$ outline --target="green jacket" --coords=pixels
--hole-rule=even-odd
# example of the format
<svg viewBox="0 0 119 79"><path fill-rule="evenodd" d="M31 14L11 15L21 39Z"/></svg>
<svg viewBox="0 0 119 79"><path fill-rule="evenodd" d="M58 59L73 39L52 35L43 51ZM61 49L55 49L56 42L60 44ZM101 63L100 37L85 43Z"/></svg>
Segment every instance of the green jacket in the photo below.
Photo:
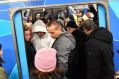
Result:
<svg viewBox="0 0 119 79"><path fill-rule="evenodd" d="M7 76L7 75L3 67L0 67L0 79L8 79Z"/></svg>

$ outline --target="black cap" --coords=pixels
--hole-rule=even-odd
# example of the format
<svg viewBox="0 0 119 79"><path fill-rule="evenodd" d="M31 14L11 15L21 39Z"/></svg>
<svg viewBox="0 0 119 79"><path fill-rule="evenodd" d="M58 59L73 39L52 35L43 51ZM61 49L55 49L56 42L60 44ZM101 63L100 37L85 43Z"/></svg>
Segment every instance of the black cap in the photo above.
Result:
<svg viewBox="0 0 119 79"><path fill-rule="evenodd" d="M68 22L66 26L66 27L77 28L79 27L77 26L76 22L71 20L71 21Z"/></svg>

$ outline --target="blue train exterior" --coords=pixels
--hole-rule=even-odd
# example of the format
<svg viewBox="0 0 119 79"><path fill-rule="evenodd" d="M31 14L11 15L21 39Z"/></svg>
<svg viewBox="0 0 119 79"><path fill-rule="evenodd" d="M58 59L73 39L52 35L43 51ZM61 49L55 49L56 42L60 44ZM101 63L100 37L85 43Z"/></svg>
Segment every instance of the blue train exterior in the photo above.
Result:
<svg viewBox="0 0 119 79"><path fill-rule="evenodd" d="M2 48L4 53L3 54L3 58L6 62L3 66L5 69L9 77L9 79L19 79L18 73L18 69L17 64L15 51L14 46L13 36L11 22L10 24L9 8L23 7L34 6L46 5L57 4L64 4L71 3L75 3L79 2L77 3L85 2L98 1L96 0L27 0L29 1L21 2L12 2L0 3L0 43L1 43L3 47ZM110 0L108 4L109 6L110 25L110 31L111 31L113 35L114 51L114 59L115 67L115 71L119 71L119 53L118 55L117 50L119 47L119 32L118 34L119 26L119 9L118 11L119 5L119 0ZM25 70L27 71L23 70L25 71L23 72L27 74L22 74L22 78L24 79L28 79L29 78L27 72L29 71ZM5 0L1 0L0 2L4 1Z"/></svg>

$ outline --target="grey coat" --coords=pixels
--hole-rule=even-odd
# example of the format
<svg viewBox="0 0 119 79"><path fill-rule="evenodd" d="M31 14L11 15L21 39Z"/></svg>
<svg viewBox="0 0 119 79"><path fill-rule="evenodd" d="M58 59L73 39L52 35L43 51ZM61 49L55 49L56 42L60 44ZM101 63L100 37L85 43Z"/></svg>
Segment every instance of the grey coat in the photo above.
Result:
<svg viewBox="0 0 119 79"><path fill-rule="evenodd" d="M75 41L74 37L72 36L73 35L67 32L62 33L59 37L59 38L56 39L52 47L56 49L57 51L58 67L65 69L64 70L64 72L67 72L68 68L68 61L69 53L71 53L71 52L75 47L76 42Z"/></svg>

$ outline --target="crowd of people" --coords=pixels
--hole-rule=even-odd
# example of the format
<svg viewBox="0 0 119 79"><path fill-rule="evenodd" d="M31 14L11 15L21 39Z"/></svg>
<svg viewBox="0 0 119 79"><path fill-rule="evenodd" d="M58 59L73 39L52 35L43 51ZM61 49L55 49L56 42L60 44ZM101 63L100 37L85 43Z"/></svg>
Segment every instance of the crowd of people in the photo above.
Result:
<svg viewBox="0 0 119 79"><path fill-rule="evenodd" d="M106 29L102 27L99 27L98 22L97 16L97 12L94 7L93 5L89 5L88 9L86 8L82 10L78 9L75 10L72 6L68 6L67 9L67 14L64 10L58 11L57 15L56 16L49 14L47 13L49 12L44 11L44 17L40 18L40 13L37 17L35 21L33 21L28 18L24 17L24 23L23 21L24 27L24 33L26 49L27 61L28 66L30 74L30 78L33 79L114 79L114 68L113 55L114 57L113 48L113 37L111 33ZM29 15L31 13L24 13Z"/></svg>

